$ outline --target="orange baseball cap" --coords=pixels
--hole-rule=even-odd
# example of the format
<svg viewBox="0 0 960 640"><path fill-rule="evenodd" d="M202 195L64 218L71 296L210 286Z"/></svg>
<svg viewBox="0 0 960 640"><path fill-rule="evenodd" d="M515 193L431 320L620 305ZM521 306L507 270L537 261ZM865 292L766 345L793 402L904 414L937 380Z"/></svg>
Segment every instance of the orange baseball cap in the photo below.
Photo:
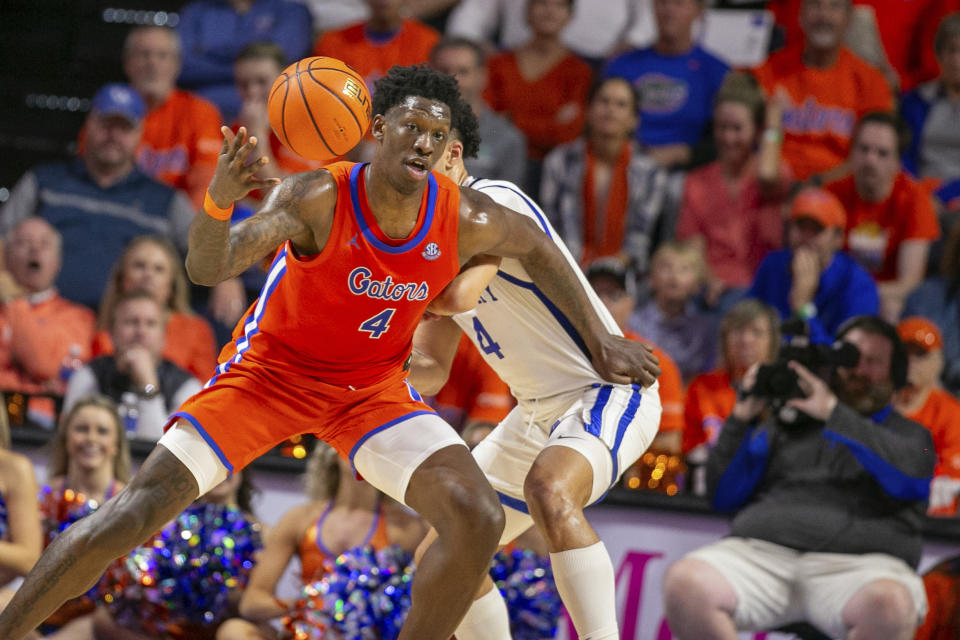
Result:
<svg viewBox="0 0 960 640"><path fill-rule="evenodd" d="M918 316L914 316L905 319L897 325L897 331L904 344L911 345L915 345L926 351L942 348L942 338L939 328L932 322L926 318Z"/></svg>
<svg viewBox="0 0 960 640"><path fill-rule="evenodd" d="M813 219L826 228L846 229L846 213L842 204L832 193L818 188L805 188L793 199L789 218L792 220L804 218Z"/></svg>

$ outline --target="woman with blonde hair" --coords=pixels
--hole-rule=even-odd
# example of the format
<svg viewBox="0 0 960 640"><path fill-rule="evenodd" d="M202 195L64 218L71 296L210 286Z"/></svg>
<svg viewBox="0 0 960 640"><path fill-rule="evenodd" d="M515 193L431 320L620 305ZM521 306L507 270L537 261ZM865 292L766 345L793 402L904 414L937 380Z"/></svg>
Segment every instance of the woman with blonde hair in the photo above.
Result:
<svg viewBox="0 0 960 640"><path fill-rule="evenodd" d="M48 469L48 483L41 488L40 503L45 547L50 544L58 535L74 523L93 512L122 489L131 477L131 459L125 431L114 401L102 396L88 396L78 400L61 419L52 443ZM96 607L90 593L67 602L47 619L42 628L46 630L59 630L54 636L59 640L89 638L92 631L92 613Z"/></svg>
<svg viewBox="0 0 960 640"><path fill-rule="evenodd" d="M277 599L275 595L277 584L293 556L300 558L302 584L307 585L323 576L325 560L332 560L342 553L360 546L371 545L378 550L394 544L412 553L426 533L426 527L418 517L384 495L368 483L356 479L349 462L340 458L332 447L317 440L305 473L305 490L311 501L288 510L267 536L264 547L240 603L241 617L226 621L219 629L217 640L251 639L268 639L277 637L267 621L290 614L294 602Z"/></svg>
<svg viewBox="0 0 960 640"><path fill-rule="evenodd" d="M26 575L39 557L42 549L42 538L37 497L37 485L32 464L27 458L10 450L10 435L4 398L0 394L0 610L4 609L15 590L2 588L18 577Z"/></svg>
<svg viewBox="0 0 960 640"><path fill-rule="evenodd" d="M213 331L206 321L192 312L189 303L189 284L176 248L166 238L151 235L134 238L114 265L101 301L98 319L98 330L94 340L93 353L95 357L113 353L114 349L109 334L113 313L120 295L125 292L140 289L150 292L169 315L163 357L203 380L210 377L216 364L216 346Z"/></svg>
<svg viewBox="0 0 960 640"><path fill-rule="evenodd" d="M689 463L696 466L704 464L710 449L714 446L726 419L732 411L741 381L747 370L755 364L768 364L776 358L780 345L780 322L776 310L756 299L746 299L734 305L724 316L720 325L720 366L714 371L696 376L688 387L685 405L682 450ZM702 494L706 490L702 473L695 474L691 487L694 493Z"/></svg>

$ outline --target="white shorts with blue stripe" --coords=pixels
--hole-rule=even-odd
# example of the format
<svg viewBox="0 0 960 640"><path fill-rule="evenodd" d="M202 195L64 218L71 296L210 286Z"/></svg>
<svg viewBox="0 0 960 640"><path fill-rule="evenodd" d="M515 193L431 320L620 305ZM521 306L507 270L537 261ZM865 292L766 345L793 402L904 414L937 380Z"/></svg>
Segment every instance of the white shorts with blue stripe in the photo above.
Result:
<svg viewBox="0 0 960 640"><path fill-rule="evenodd" d="M473 451L473 455L498 494L508 517L501 544L509 542L532 525L523 493L524 479L540 452L550 446L564 446L577 451L587 459L595 472L589 505L599 501L619 479L625 469L634 463L651 444L659 428L661 408L657 384L647 390L634 385L620 385L604 383L573 393L543 401L517 406Z"/></svg>

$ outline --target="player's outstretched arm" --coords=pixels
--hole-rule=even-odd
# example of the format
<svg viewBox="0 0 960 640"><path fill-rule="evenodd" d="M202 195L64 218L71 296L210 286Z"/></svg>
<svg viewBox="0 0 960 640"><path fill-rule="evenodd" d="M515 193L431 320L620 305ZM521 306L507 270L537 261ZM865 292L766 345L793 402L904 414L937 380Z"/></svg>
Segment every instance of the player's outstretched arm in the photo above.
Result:
<svg viewBox="0 0 960 640"><path fill-rule="evenodd" d="M461 335L461 328L449 317L436 316L431 318L424 318L418 326L414 335L409 380L410 384L423 395L435 395L447 381Z"/></svg>
<svg viewBox="0 0 960 640"><path fill-rule="evenodd" d="M595 310L579 277L558 247L544 234L533 220L500 205L484 194L464 188L461 192L461 207L459 249L461 260L466 260L477 254L488 254L518 259L526 271L551 302L557 306L584 339L598 373L610 382L625 383L635 382L645 386L651 385L659 375L658 361L648 346L610 333Z"/></svg>
<svg viewBox="0 0 960 640"><path fill-rule="evenodd" d="M224 143L219 156L216 172L207 191L214 207L226 210L253 190L276 185L257 214L231 227L229 219L220 219L202 212L196 216L190 228L186 268L191 280L197 284L212 286L239 274L268 255L287 240L292 240L297 250L308 255L319 251L318 238L321 234L325 243L336 199L336 187L330 175L324 171L302 173L289 176L282 182L276 179L258 180L253 174L267 162L264 156L253 162L246 161L258 142L255 137L247 138L245 129L241 126L236 136L223 127Z"/></svg>

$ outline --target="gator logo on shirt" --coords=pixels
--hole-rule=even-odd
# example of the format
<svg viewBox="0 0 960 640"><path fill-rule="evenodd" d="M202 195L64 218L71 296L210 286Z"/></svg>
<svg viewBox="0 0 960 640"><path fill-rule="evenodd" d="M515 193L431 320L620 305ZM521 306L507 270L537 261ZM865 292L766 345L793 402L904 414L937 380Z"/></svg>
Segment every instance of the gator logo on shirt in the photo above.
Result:
<svg viewBox="0 0 960 640"><path fill-rule="evenodd" d="M387 275L383 280L372 279L372 271L365 267L355 267L348 276L348 287L351 293L355 295L368 297L377 300L397 301L405 299L411 301L427 300L429 293L429 288L426 282L412 283L404 283L394 282L391 276Z"/></svg>
<svg viewBox="0 0 960 640"><path fill-rule="evenodd" d="M641 111L650 114L671 114L682 108L689 98L689 86L685 81L660 73L652 72L641 75L635 83L639 89L642 98L641 105Z"/></svg>
<svg viewBox="0 0 960 640"><path fill-rule="evenodd" d="M185 173L189 166L189 153L184 145L180 144L168 149L154 149L143 145L136 153L137 166L145 173L153 177L166 173Z"/></svg>

